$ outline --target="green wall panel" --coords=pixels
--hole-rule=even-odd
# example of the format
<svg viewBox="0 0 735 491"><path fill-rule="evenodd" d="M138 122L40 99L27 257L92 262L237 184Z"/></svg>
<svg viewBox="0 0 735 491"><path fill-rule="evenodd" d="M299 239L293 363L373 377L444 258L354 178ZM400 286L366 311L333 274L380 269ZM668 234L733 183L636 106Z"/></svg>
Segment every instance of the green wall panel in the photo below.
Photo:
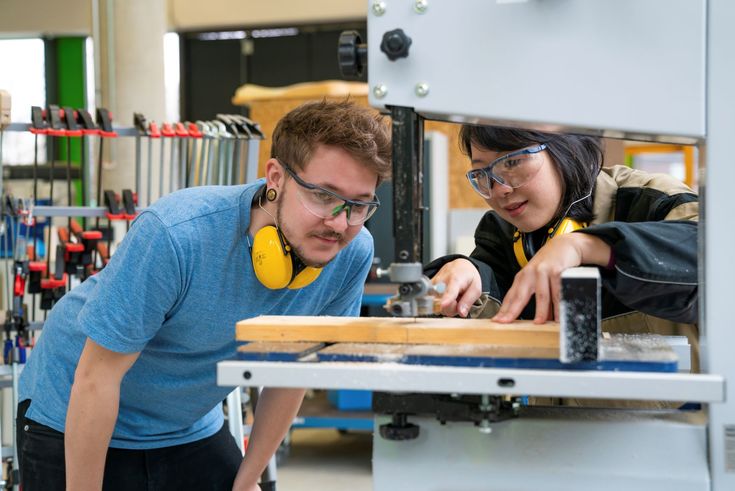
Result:
<svg viewBox="0 0 735 491"><path fill-rule="evenodd" d="M56 91L58 100L54 102L61 107L68 106L76 109L86 107L85 66L85 56L86 37L63 37L55 39L56 72ZM71 138L70 154L72 166L79 167L81 162L81 138ZM67 163L67 139L59 138L57 158L60 162ZM75 195L81 197L81 191L79 182L75 182ZM77 199L77 204L81 204L81 199Z"/></svg>

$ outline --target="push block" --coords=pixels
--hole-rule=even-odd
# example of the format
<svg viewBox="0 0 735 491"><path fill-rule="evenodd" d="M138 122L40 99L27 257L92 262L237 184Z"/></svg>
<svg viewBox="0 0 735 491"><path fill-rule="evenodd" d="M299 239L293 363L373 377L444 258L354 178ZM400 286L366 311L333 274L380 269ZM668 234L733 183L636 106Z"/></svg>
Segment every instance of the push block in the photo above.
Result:
<svg viewBox="0 0 735 491"><path fill-rule="evenodd" d="M601 280L599 270L593 267L580 267L569 269L563 272L561 278L560 321L560 362L567 363L596 360L598 356L598 341L600 337L601 325Z"/></svg>

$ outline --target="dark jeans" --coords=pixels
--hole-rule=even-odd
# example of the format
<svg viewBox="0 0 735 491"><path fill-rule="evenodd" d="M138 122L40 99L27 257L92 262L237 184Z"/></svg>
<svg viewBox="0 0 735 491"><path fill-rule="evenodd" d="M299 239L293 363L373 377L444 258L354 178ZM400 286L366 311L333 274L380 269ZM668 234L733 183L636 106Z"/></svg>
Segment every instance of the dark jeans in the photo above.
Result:
<svg viewBox="0 0 735 491"><path fill-rule="evenodd" d="M242 459L240 452L227 427L223 426L221 430L213 436L191 443L151 450L108 449L105 465L103 491L133 491L230 490ZM27 400L19 403L17 421L17 438L21 483L24 491L65 491L64 434L24 417L31 401Z"/></svg>

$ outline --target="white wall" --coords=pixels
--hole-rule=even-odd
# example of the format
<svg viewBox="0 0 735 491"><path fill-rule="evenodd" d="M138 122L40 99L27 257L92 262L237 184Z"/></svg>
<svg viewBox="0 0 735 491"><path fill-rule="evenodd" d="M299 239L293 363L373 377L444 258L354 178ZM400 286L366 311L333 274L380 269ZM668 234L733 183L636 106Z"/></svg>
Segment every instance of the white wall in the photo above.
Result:
<svg viewBox="0 0 735 491"><path fill-rule="evenodd" d="M89 34L91 21L91 0L0 0L0 37L12 37L35 36L49 34Z"/></svg>
<svg viewBox="0 0 735 491"><path fill-rule="evenodd" d="M205 2L198 0L168 0L168 28L172 31L181 31L244 26L330 22L365 19L369 3L365 0L209 0ZM46 35L83 35L91 33L91 10L92 0L0 0L0 38Z"/></svg>
<svg viewBox="0 0 735 491"><path fill-rule="evenodd" d="M299 23L315 23L362 19L367 17L368 4L367 0L209 0L203 3L199 0L169 0L169 21L173 30L191 30L230 26Z"/></svg>

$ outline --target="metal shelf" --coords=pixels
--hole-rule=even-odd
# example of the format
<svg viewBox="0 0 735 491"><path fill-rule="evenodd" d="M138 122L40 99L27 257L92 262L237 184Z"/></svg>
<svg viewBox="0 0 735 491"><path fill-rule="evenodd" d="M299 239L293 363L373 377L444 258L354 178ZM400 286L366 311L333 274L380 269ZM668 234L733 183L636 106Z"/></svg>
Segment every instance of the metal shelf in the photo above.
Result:
<svg viewBox="0 0 735 491"><path fill-rule="evenodd" d="M117 132L117 136L129 137L132 136L144 136L146 135L141 135L135 127L119 127L113 126L113 131ZM31 123L19 123L11 123L3 128L3 131L14 132L30 132L31 127ZM67 138L64 136L59 136L58 138ZM50 135L40 135L43 136L48 136L55 137ZM96 135L84 135L87 136L98 136ZM74 139L79 137L70 137Z"/></svg>
<svg viewBox="0 0 735 491"><path fill-rule="evenodd" d="M35 206L33 209L33 214L38 217L99 217L106 218L107 207L98 207L64 206ZM141 211L145 208L136 208L136 213Z"/></svg>

